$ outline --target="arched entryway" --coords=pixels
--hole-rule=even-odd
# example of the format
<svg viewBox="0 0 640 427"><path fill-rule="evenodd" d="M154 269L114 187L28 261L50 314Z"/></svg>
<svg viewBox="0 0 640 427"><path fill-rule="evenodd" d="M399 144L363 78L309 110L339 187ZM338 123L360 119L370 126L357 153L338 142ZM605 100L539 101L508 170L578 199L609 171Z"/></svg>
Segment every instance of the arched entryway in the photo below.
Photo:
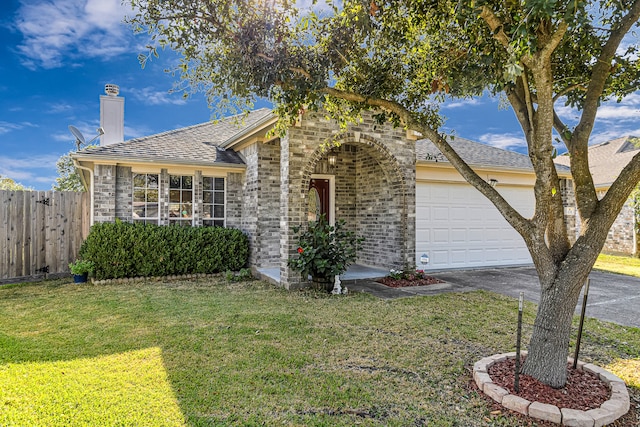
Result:
<svg viewBox="0 0 640 427"><path fill-rule="evenodd" d="M328 149L319 146L310 157L301 174L301 187L307 190L302 204L309 212L309 207L316 208L320 204L320 212L324 209L331 221L336 220L343 220L348 228L365 238L362 248L358 255L357 263L386 269L403 267L407 258L408 219L407 210L407 184L397 161L382 142L363 134L357 135L349 134L338 140L338 145ZM308 213L307 218L311 219L312 214ZM312 196L319 199L311 200ZM329 189L329 194L323 192Z"/></svg>

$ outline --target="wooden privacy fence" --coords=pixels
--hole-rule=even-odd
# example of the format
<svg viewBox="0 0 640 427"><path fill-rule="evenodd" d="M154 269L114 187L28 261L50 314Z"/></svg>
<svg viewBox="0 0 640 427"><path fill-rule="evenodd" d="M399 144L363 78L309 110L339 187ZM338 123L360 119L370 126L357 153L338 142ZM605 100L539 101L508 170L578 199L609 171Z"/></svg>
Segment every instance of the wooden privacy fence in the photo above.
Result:
<svg viewBox="0 0 640 427"><path fill-rule="evenodd" d="M20 191L0 190L0 284L44 278L51 276L64 275L69 273L68 264L76 259L81 245L88 234L90 223L89 194L76 192L38 191Z"/></svg>

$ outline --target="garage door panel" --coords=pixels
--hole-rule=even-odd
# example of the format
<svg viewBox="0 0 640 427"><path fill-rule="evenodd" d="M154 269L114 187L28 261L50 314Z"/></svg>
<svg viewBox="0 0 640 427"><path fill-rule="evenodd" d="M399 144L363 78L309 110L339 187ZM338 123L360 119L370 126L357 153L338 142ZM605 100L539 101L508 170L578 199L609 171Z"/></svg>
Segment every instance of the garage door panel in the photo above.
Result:
<svg viewBox="0 0 640 427"><path fill-rule="evenodd" d="M449 259L449 251L447 250L436 250L432 252L432 255L430 259L430 265L433 264L434 266L441 267L447 266L450 264Z"/></svg>
<svg viewBox="0 0 640 427"><path fill-rule="evenodd" d="M451 264L455 266L462 266L466 265L467 261L467 251L465 250L451 250L450 254Z"/></svg>
<svg viewBox="0 0 640 427"><path fill-rule="evenodd" d="M443 228L439 229L433 229L433 237L432 241L436 244L441 243L439 244L445 243L445 244L449 242L449 229Z"/></svg>
<svg viewBox="0 0 640 427"><path fill-rule="evenodd" d="M434 206L432 209L432 219L436 221L448 221L450 217L449 213L449 209L448 207L438 206Z"/></svg>
<svg viewBox="0 0 640 427"><path fill-rule="evenodd" d="M463 207L452 207L450 210L450 220L453 221L466 221L469 219L467 210Z"/></svg>
<svg viewBox="0 0 640 427"><path fill-rule="evenodd" d="M419 265L419 256L427 252L430 257L430 264L424 267L428 269L455 268L508 265L531 263L531 258L521 237L506 221L492 204L481 194L468 184L438 183L418 182L416 188L416 264ZM534 200L531 188L505 187L498 189L501 193L519 212L525 216L533 212Z"/></svg>
<svg viewBox="0 0 640 427"><path fill-rule="evenodd" d="M467 241L467 230L465 229L452 229L451 232L451 242L455 244L456 243L463 243Z"/></svg>

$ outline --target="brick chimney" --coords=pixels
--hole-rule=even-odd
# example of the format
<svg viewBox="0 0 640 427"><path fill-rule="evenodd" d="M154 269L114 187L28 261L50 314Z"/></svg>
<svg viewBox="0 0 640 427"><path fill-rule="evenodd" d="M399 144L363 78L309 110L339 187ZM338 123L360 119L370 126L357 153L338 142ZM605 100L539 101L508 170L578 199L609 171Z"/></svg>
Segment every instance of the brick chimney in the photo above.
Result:
<svg viewBox="0 0 640 427"><path fill-rule="evenodd" d="M104 146L124 141L124 97L118 97L119 91L119 86L112 84L105 84L105 95L100 95L100 125L104 130L104 134L100 138L100 145Z"/></svg>

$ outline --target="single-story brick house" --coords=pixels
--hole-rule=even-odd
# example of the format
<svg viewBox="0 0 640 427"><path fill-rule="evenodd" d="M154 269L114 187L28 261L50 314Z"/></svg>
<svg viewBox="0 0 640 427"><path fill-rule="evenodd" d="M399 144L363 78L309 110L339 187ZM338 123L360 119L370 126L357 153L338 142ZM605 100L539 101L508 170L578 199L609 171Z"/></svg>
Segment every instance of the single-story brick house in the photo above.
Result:
<svg viewBox="0 0 640 427"><path fill-rule="evenodd" d="M102 121L105 132L101 146L80 151L72 155L92 193L92 221L126 221L197 226L222 226L239 228L249 236L251 248L250 265L256 271L278 271L277 280L288 289L303 283L299 274L287 267L287 259L296 252L297 244L292 228L321 213L326 213L331 221L342 218L350 228L366 238L357 260L360 265L385 269L416 265L432 270L441 269L530 264L531 259L523 240L507 223L487 199L463 180L429 140L419 139L402 129L376 125L372 116L340 133L337 124L318 113L307 113L281 137L266 136L278 118L268 109L255 110L245 116L204 123L123 142L123 99L112 93L101 97L101 118L115 118L115 125ZM534 208L533 184L535 178L528 156L455 137L452 144L466 161L524 215L531 216ZM573 206L573 186L565 180L561 190L568 206ZM340 143L331 149L322 148L328 141ZM429 255L429 264L421 265L422 254Z"/></svg>
<svg viewBox="0 0 640 427"><path fill-rule="evenodd" d="M590 170L598 196L603 197L622 170L640 150L640 143L637 137L626 136L599 144L590 146L588 153ZM639 239L632 197L630 197L625 204L614 223L609 231L607 239L603 248L603 252L615 254L632 255L637 254L640 249L638 239ZM555 163L566 166L570 166L570 157L566 155L556 157ZM580 233L580 219L576 214L576 233Z"/></svg>

